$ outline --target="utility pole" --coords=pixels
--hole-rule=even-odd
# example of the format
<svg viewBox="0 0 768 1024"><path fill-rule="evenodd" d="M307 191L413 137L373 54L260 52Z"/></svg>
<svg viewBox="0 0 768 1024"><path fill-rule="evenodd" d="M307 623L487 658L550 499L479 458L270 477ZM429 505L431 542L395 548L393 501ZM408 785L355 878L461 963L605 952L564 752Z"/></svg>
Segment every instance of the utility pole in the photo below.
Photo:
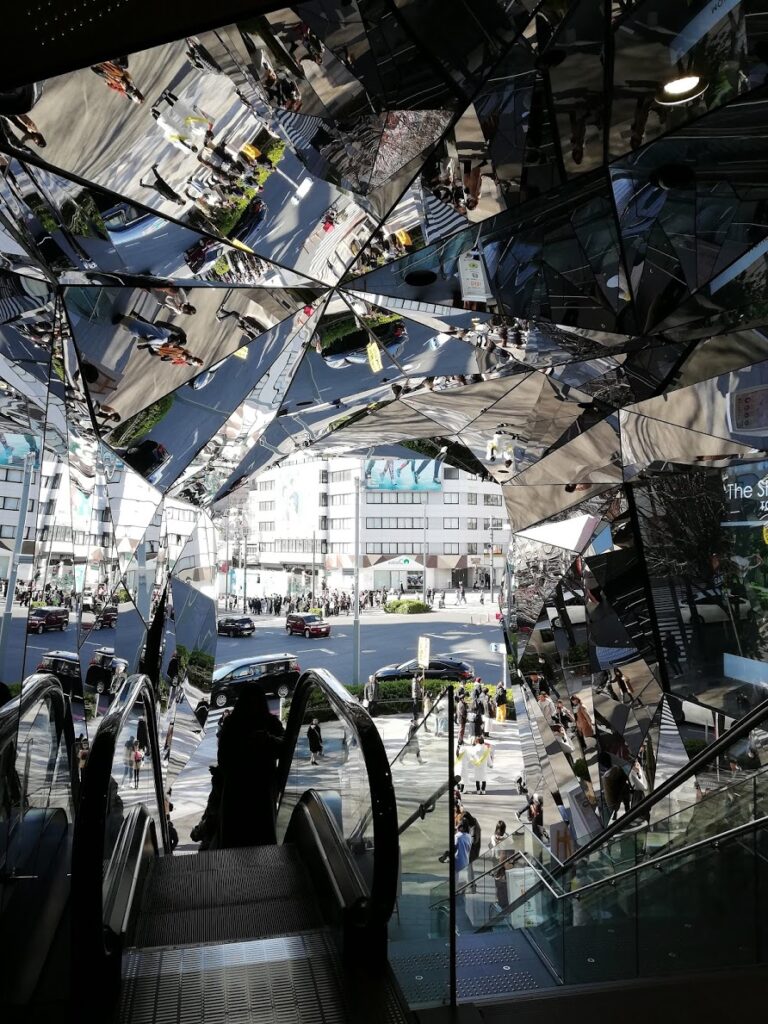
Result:
<svg viewBox="0 0 768 1024"><path fill-rule="evenodd" d="M491 515L490 524L490 573L489 578L490 600L490 604L493 605L494 579L494 521Z"/></svg>
<svg viewBox="0 0 768 1024"><path fill-rule="evenodd" d="M425 508L423 512L423 533L422 556L423 571L422 602L427 604L427 549L428 543L427 539L428 521L427 515L429 500L429 492L424 492L423 496L424 500Z"/></svg>
<svg viewBox="0 0 768 1024"><path fill-rule="evenodd" d="M311 607L315 607L315 583L316 561L315 555L316 553L316 532L313 530L312 537L312 570L311 593Z"/></svg>
<svg viewBox="0 0 768 1024"><path fill-rule="evenodd" d="M243 548L243 615L247 614L247 557L248 535L248 517L244 513L241 519L241 528Z"/></svg>
<svg viewBox="0 0 768 1024"><path fill-rule="evenodd" d="M22 493L13 550L11 558L4 612L0 624L0 665L5 663L6 646L10 638L14 595L18 570L25 533L32 474L37 464L37 453L30 452L26 457L24 463Z"/></svg>
<svg viewBox="0 0 768 1024"><path fill-rule="evenodd" d="M360 672L360 584L360 508L361 478L359 474L356 479L354 511L354 551L355 555L354 572L354 609L353 632L353 683L358 684Z"/></svg>

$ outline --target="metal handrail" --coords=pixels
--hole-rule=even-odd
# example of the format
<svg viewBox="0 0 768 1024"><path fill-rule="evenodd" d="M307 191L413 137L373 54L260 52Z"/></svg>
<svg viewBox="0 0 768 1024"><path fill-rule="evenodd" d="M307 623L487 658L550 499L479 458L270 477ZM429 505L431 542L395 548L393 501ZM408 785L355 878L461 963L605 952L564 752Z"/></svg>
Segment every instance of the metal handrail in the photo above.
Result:
<svg viewBox="0 0 768 1024"><path fill-rule="evenodd" d="M108 970L108 964L119 979L119 950L111 948L104 924L103 882L107 810L117 741L134 706L142 700L150 746L154 787L159 820L156 824L165 855L171 851L162 776L154 686L146 675L136 674L128 677L94 736L81 782L80 799L75 822L72 856L72 899L77 911L73 918L73 932L78 950L98 969Z"/></svg>
<svg viewBox="0 0 768 1024"><path fill-rule="evenodd" d="M368 903L365 912L367 926L378 927L387 923L394 909L397 895L399 841L398 834L397 808L390 767L381 736L367 711L331 673L323 669L311 669L302 673L293 692L283 748L277 770L277 806L284 795L311 691L320 689L333 710L353 732L364 760L371 798L370 816L373 824L373 866Z"/></svg>
<svg viewBox="0 0 768 1024"><path fill-rule="evenodd" d="M615 822L586 843L564 862L564 869L587 856L606 844L609 839L620 832L630 823L640 818L646 818L650 809L675 790L678 786L707 765L722 752L727 751L735 741L745 736L768 716L768 699L732 726L728 731L693 757L686 766L672 776Z"/></svg>

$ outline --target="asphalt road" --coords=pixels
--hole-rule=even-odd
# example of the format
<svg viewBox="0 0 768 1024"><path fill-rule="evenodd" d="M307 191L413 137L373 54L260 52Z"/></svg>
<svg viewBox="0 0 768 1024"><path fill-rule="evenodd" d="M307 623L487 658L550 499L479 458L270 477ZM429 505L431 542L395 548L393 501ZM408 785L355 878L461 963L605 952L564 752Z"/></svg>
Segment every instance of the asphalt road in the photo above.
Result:
<svg viewBox="0 0 768 1024"><path fill-rule="evenodd" d="M432 654L451 654L473 664L476 673L490 683L497 683L501 670L501 655L491 653L489 644L502 638L496 623L478 622L481 612L471 606L458 610L414 616L388 615L382 612L365 613L361 620L360 681L384 665L402 662L416 656L419 635L430 636ZM354 683L352 616L341 616L331 618L331 637L308 640L302 636L285 634L284 617L254 618L258 626L252 638L218 637L217 663L258 654L289 652L297 656L302 669L325 668L346 684Z"/></svg>

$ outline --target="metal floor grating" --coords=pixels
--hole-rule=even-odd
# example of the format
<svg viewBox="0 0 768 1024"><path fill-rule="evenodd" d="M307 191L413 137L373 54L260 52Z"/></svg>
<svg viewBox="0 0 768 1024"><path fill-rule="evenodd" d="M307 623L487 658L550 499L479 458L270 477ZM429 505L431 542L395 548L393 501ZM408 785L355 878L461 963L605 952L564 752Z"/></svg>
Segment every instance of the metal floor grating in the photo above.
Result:
<svg viewBox="0 0 768 1024"><path fill-rule="evenodd" d="M406 1017L394 992L388 984L368 993L370 1005L351 1005L336 948L328 932L319 930L298 935L241 942L182 947L128 950L123 957L123 981L118 1024L354 1024L406 1024Z"/></svg>

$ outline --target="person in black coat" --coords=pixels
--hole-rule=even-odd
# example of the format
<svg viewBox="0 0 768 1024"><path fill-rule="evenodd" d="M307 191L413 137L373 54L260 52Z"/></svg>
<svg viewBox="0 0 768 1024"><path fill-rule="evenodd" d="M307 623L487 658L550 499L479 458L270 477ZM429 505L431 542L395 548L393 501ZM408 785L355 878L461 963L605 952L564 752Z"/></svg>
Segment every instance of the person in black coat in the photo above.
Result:
<svg viewBox="0 0 768 1024"><path fill-rule="evenodd" d="M282 723L269 710L266 695L258 686L245 684L241 689L232 713L223 724L219 740L218 763L222 778L222 792L218 844L220 848L264 845L276 843L275 802L276 764L281 751L284 734Z"/></svg>
<svg viewBox="0 0 768 1024"><path fill-rule="evenodd" d="M315 765L318 764L317 756L322 755L323 749L323 743L321 729L319 724L319 720L315 718L307 730L307 736L310 752L310 763Z"/></svg>

